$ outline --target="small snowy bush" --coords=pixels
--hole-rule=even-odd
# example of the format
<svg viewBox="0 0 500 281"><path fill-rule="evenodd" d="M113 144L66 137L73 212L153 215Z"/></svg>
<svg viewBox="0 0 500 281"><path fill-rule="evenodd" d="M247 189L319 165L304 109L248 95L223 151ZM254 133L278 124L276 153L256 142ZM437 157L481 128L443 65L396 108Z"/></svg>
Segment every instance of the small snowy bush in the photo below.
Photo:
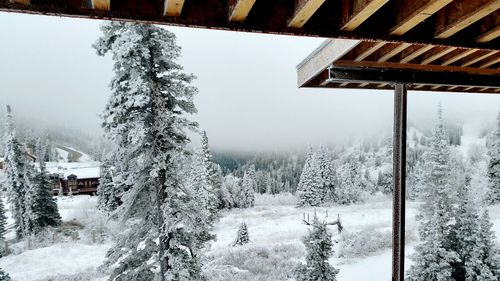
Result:
<svg viewBox="0 0 500 281"><path fill-rule="evenodd" d="M207 255L204 268L205 275L209 281L225 281L229 280L236 281L289 281L293 276L293 272L297 265L299 260L304 254L304 250L301 244L281 244L268 247L245 245L239 247L221 250Z"/></svg>
<svg viewBox="0 0 500 281"><path fill-rule="evenodd" d="M284 192L286 193L281 193L273 195L269 194L255 194L255 206L296 206L297 204L297 197L289 192Z"/></svg>
<svg viewBox="0 0 500 281"><path fill-rule="evenodd" d="M340 235L339 245L338 256L344 258L351 258L364 257L371 254L375 253L383 249L390 248L392 244L392 235L391 231L387 231L383 232L372 229L365 229L358 232L349 232L345 231Z"/></svg>

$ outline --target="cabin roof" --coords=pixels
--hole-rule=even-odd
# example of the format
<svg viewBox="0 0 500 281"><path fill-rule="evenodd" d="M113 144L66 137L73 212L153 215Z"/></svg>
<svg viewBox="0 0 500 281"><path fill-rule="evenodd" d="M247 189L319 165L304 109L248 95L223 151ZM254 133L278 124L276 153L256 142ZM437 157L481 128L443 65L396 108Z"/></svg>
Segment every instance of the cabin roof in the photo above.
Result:
<svg viewBox="0 0 500 281"><path fill-rule="evenodd" d="M51 162L47 162L47 170L49 174L57 174L61 177L65 179L71 175L76 175L78 179L85 179L100 178L100 162L77 162L71 163Z"/></svg>

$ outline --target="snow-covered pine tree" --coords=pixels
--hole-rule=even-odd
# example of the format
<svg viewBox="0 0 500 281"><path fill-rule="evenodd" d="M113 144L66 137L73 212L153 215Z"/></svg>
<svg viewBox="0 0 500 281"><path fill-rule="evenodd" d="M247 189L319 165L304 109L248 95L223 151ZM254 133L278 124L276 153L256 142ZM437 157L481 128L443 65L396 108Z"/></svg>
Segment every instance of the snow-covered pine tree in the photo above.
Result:
<svg viewBox="0 0 500 281"><path fill-rule="evenodd" d="M393 188L393 174L392 170L386 169L382 169L384 170L379 170L377 181L377 184L378 188L382 193L387 194L392 194Z"/></svg>
<svg viewBox="0 0 500 281"><path fill-rule="evenodd" d="M4 256L6 254L7 250L5 246L6 245L5 240L5 235L7 231L7 218L5 214L5 207L3 202L3 198L0 198L0 257Z"/></svg>
<svg viewBox="0 0 500 281"><path fill-rule="evenodd" d="M52 186L50 182L46 168L45 160L45 155L46 147L42 140L38 139L35 153L38 163L38 171L35 170L32 178L33 188L30 201L31 201L30 209L33 214L34 228L35 232L47 226L58 227L62 222L57 203L53 195Z"/></svg>
<svg viewBox="0 0 500 281"><path fill-rule="evenodd" d="M205 164L208 168L208 174L210 186L212 187L212 192L216 197L216 201L213 201L217 208L221 208L221 204L218 200L222 183L222 174L219 166L215 163L214 163L207 136L206 131L203 130L201 136L201 148L203 155L203 159Z"/></svg>
<svg viewBox="0 0 500 281"><path fill-rule="evenodd" d="M113 176L112 169L109 159L105 158L101 165L100 170L100 174L99 185L97 190L98 202L98 208L105 212L114 212L121 203L119 196L117 193L116 186L113 180Z"/></svg>
<svg viewBox="0 0 500 281"><path fill-rule="evenodd" d="M248 230L246 223L242 223L239 227L236 238L232 245L233 247L236 246L247 244L250 242Z"/></svg>
<svg viewBox="0 0 500 281"><path fill-rule="evenodd" d="M362 180L361 169L360 164L357 158L353 155L348 155L343 165L340 166L338 173L338 183L335 192L334 201L339 204L350 204L355 203L360 201L362 192L361 191L363 185Z"/></svg>
<svg viewBox="0 0 500 281"><path fill-rule="evenodd" d="M459 184L457 194L460 199L456 208L454 218L455 223L452 227L450 235L451 243L451 248L459 255L459 261L452 264L453 268L452 277L456 280L482 280L479 276L482 265L481 260L473 257L475 250L479 248L480 240L479 214L471 196L469 184Z"/></svg>
<svg viewBox="0 0 500 281"><path fill-rule="evenodd" d="M202 148L194 153L189 171L188 182L190 189L192 189L197 199L202 205L198 206L208 212L206 219L203 223L206 223L211 226L218 219L218 206L219 204L217 195L214 191L210 177L210 169L211 163L207 160L204 149Z"/></svg>
<svg viewBox="0 0 500 281"><path fill-rule="evenodd" d="M448 140L444 130L441 105L438 106L438 122L431 140L430 146L430 150L427 155L427 162L429 166L426 176L422 199L423 203L420 208L417 218L420 223L419 228L421 243L415 248L414 263L410 269L408 276L408 280L412 281L421 280L438 280L436 281L453 280L452 275L454 271L454 266L460 262L460 258L454 249L451 238L452 228L454 221L453 210L451 169L449 164L450 158L450 153L448 145Z"/></svg>
<svg viewBox="0 0 500 281"><path fill-rule="evenodd" d="M480 260L482 265L479 276L483 279L478 279L476 280L493 281L500 281L500 251L495 243L496 239L494 231L492 229L493 225L490 220L489 213L486 209L480 217L479 222L479 246L473 254L473 257Z"/></svg>
<svg viewBox="0 0 500 281"><path fill-rule="evenodd" d="M255 192L256 186L255 173L255 169L252 165L245 173L242 180L241 187L237 202L239 208L249 208L254 206L255 202Z"/></svg>
<svg viewBox="0 0 500 281"><path fill-rule="evenodd" d="M500 110L497 117L497 127L491 137L488 153L489 157L488 170L488 181L490 190L489 197L489 202L493 203L500 202Z"/></svg>
<svg viewBox="0 0 500 281"><path fill-rule="evenodd" d="M310 230L308 235L303 238L303 242L306 248L306 264L302 264L298 266L295 273L296 281L337 281L336 277L339 271L330 265L328 261L333 253L333 245L330 233L325 223L319 221L317 217L314 217L312 224L312 230Z"/></svg>
<svg viewBox="0 0 500 281"><path fill-rule="evenodd" d="M5 240L5 236L7 229L7 218L5 214L5 206L2 198L0 198L0 243Z"/></svg>
<svg viewBox="0 0 500 281"><path fill-rule="evenodd" d="M25 170L28 165L26 153L23 147L17 138L10 106L7 106L7 115L6 122L7 134L5 139L6 143L5 154L5 171L7 179L8 201L10 204L11 213L14 220L16 238L23 238L25 230L25 203L26 189Z"/></svg>
<svg viewBox="0 0 500 281"><path fill-rule="evenodd" d="M0 281L11 281L11 278L8 273L7 273L2 269L0 267Z"/></svg>
<svg viewBox="0 0 500 281"><path fill-rule="evenodd" d="M413 263L407 274L407 281L414 281L429 280L438 281L452 281L453 268L452 264L458 263L460 259L457 253L452 250L451 251L447 245L448 233L445 225L448 221L445 217L444 221L440 214L436 213L430 218L429 223L431 227L428 228L425 238L420 244L415 247L415 253L413 257Z"/></svg>
<svg viewBox="0 0 500 281"><path fill-rule="evenodd" d="M317 158L319 169L319 175L321 179L322 185L318 195L321 196L323 202L328 200L332 200L335 196L335 188L337 181L335 168L329 151L325 146L321 146L317 152Z"/></svg>
<svg viewBox="0 0 500 281"><path fill-rule="evenodd" d="M320 205L323 201L324 197L324 192L323 188L324 184L321 176L322 172L320 166L318 158L318 154L314 152L310 149L307 156L297 189L298 203L298 207L311 206L316 206Z"/></svg>
<svg viewBox="0 0 500 281"><path fill-rule="evenodd" d="M127 164L119 167L120 180L127 188L122 197L123 204L116 210L123 220L134 223L109 252L108 264L120 264L110 276L110 280L133 280L194 281L204 280L201 270L199 252L206 243L214 238L208 231L205 224L200 224L207 212L201 208L194 194L184 183L179 169L189 140L185 132L186 128L195 128L196 124L186 118L197 111L192 100L197 91L190 83L194 76L183 73L182 68L176 61L180 55L180 48L176 45L174 34L162 28L148 24L112 22L102 26L103 35L94 46L99 55L112 54L114 62L114 77L111 84L112 94L103 114L103 126L109 138L117 144L116 159Z"/></svg>
<svg viewBox="0 0 500 281"><path fill-rule="evenodd" d="M420 207L417 219L420 223L419 232L421 240L426 240L427 227L432 227L433 223L430 223L431 217L437 213L442 213L444 217L440 221L447 225L445 233L450 233L450 228L453 223L453 206L455 198L454 199L452 186L458 183L451 177L450 156L450 150L446 133L444 129L443 120L443 113L441 104L438 105L438 122L436 126L430 142L430 150L425 154L427 166L424 170L426 173L421 197L423 203ZM448 244L443 246L449 247Z"/></svg>

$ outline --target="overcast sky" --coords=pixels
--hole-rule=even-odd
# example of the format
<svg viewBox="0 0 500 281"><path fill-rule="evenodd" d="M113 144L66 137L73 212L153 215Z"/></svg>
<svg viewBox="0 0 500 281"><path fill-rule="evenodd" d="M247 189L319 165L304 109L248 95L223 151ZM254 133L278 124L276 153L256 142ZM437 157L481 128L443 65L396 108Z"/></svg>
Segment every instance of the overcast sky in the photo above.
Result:
<svg viewBox="0 0 500 281"><path fill-rule="evenodd" d="M218 148L237 149L276 149L301 146L318 143L328 143L354 136L371 135L381 131L389 132L392 125L392 91L339 90L331 89L298 89L296 85L296 65L321 43L324 39L229 32L167 27L176 34L183 51L180 63L184 66L186 71L194 73L198 78L195 83L200 92L196 99L199 114L195 117L207 132L212 145ZM100 34L99 27L101 21L0 13L0 104L11 104L17 115L30 120L36 124L54 124L60 126L76 126L87 132L101 133L99 116L110 93L108 86L112 75L112 62L109 56L104 58L96 55L91 45ZM445 94L413 92L409 96L409 106L410 118L423 122L434 119L437 103L442 102L447 117L453 116L459 119L475 120L478 124L493 123L499 107L500 96L489 95Z"/></svg>

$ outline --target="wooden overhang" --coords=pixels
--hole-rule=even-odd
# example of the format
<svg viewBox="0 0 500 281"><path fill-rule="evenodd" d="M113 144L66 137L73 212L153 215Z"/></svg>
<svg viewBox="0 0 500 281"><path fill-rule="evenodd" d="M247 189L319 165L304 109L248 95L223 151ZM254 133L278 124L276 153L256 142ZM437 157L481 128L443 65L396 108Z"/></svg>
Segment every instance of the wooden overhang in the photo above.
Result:
<svg viewBox="0 0 500 281"><path fill-rule="evenodd" d="M500 0L0 0L0 11L43 14L48 15L134 21L150 23L230 30L333 38L356 39L360 40L430 45L498 50L500 31Z"/></svg>
<svg viewBox="0 0 500 281"><path fill-rule="evenodd" d="M353 88L370 89L393 89L393 84L398 83L406 84L408 90L424 91L493 93L500 93L500 51L492 49L470 48L463 48L439 45L406 43L382 41L349 40L341 39L328 39L309 56L297 66L299 87Z"/></svg>

